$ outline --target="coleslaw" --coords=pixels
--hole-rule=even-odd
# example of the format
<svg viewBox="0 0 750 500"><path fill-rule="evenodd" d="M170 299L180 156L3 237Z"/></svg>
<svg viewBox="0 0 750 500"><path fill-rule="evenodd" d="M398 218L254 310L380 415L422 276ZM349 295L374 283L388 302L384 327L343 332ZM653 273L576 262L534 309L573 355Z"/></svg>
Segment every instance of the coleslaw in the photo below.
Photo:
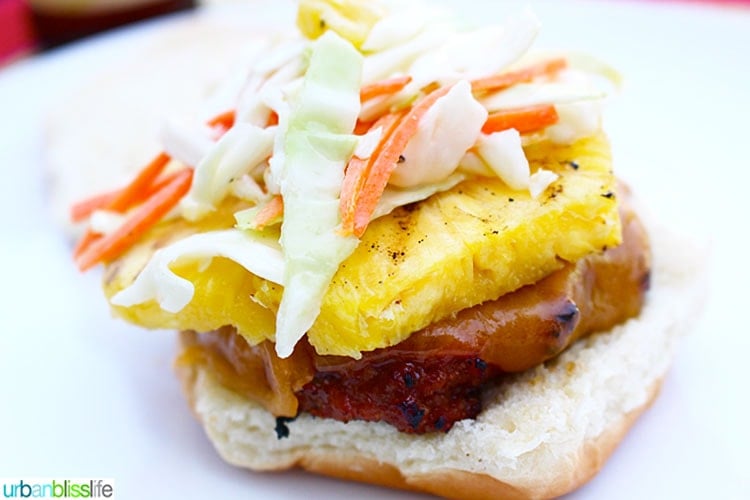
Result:
<svg viewBox="0 0 750 500"><path fill-rule="evenodd" d="M193 285L171 272L169 265L181 259L209 259L220 256L234 260L249 272L284 286L276 321L276 352L287 358L319 314L322 298L340 264L354 251L369 222L407 204L418 202L474 176L496 176L514 190L525 190L536 198L556 180L556 174L541 169L532 173L522 147L536 141L571 143L596 132L601 124L601 107L611 88L620 82L614 71L589 57L530 51L541 24L529 10L502 23L470 29L458 25L440 11L410 2L389 5L358 0L301 0L298 15L299 32L270 46L247 68L227 79L230 85L245 82L236 93L233 107L203 124L170 122L163 128L162 143L168 162L139 177L139 186L87 206L84 216L90 216L90 229L77 250L78 265L84 269L126 251L132 239L163 218L163 213L197 223L232 197L244 202L245 207L236 213L237 227L190 236L157 251L132 284L109 299L113 305L129 306L154 300L166 311L177 312L192 300ZM140 217L134 237L117 231L135 216ZM169 204L156 186L161 181L172 189ZM159 206L159 217L143 212L148 204ZM170 172L182 182L178 186L167 183Z"/></svg>

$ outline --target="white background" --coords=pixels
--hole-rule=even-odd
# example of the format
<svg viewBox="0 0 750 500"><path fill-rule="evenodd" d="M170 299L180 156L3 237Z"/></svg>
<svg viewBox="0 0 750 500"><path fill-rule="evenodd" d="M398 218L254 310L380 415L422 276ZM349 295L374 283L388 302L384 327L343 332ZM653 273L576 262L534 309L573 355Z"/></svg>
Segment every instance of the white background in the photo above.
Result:
<svg viewBox="0 0 750 500"><path fill-rule="evenodd" d="M746 359L750 346L748 247L750 172L750 9L673 3L560 1L532 4L544 25L538 46L584 50L609 61L626 76L626 85L608 110L607 127L613 142L616 172L629 181L663 219L693 236L697 246L710 249L702 272L709 273L704 311L685 311L694 318L694 330L684 338L658 401L638 422L599 475L570 499L683 498L750 498L750 389ZM169 332L146 332L111 319L99 289L99 273L78 274L72 263L69 244L49 218L42 165L43 135L41 125L46 110L105 64L134 49L165 23L156 23L23 62L0 71L0 395L0 476L113 477L120 498L299 498L416 498L408 494L310 476L304 473L254 474L226 466L215 454L185 404L171 369L175 336ZM512 10L507 3L455 1L465 16L479 20L503 19L499 12ZM284 8L263 14L266 18L283 18Z"/></svg>

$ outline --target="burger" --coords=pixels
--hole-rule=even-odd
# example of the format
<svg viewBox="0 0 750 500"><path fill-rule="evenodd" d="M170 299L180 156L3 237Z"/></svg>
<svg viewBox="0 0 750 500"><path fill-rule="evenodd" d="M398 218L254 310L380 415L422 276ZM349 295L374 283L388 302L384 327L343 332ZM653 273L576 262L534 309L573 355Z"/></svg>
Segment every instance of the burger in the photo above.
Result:
<svg viewBox="0 0 750 500"><path fill-rule="evenodd" d="M230 463L256 470L302 468L327 475L458 498L534 498L559 496L583 484L598 471L634 420L656 396L693 290L689 268L674 238L643 215L628 187L615 176L608 142L601 126L602 106L618 75L604 64L584 55L530 50L540 22L527 10L499 24L467 28L445 13L411 3L392 5L350 0L303 0L299 5L296 34L268 39L253 61L226 80L235 103L200 123L168 122L161 133L162 151L125 187L75 203L71 217L89 224L73 255L81 271L104 264L103 289L115 315L145 328L178 330L181 348L175 364L189 402L220 455Z"/></svg>

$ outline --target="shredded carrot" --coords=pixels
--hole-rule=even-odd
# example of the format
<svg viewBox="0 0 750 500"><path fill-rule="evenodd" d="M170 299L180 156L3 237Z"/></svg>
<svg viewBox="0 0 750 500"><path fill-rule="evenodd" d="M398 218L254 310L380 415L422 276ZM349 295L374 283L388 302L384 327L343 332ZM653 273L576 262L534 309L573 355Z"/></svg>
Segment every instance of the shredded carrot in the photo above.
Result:
<svg viewBox="0 0 750 500"><path fill-rule="evenodd" d="M283 215L283 200L281 195L274 195L256 214L253 221L256 228L261 229L271 224Z"/></svg>
<svg viewBox="0 0 750 500"><path fill-rule="evenodd" d="M270 114L266 124L266 127L275 126L273 125L278 125L279 121L279 119L278 114L274 111L273 110Z"/></svg>
<svg viewBox="0 0 750 500"><path fill-rule="evenodd" d="M76 203L72 206L70 215L73 222L79 222L91 215L95 210L106 209L118 212L123 212L152 195L171 180L173 176L167 176L159 181L154 182L161 172L171 159L166 153L162 152L153 159L138 175L129 185L123 188L96 195ZM229 110L218 115L209 120L207 124L212 127L222 128L225 132L234 125L235 117L235 110Z"/></svg>
<svg viewBox="0 0 750 500"><path fill-rule="evenodd" d="M110 208L112 201L122 193L123 189L118 189L97 195L77 203L71 207L71 220L74 222L79 222L89 217L96 210L114 210ZM134 198L133 206L147 199L154 194L162 189L165 185L169 183L178 175L180 171L159 177L150 185Z"/></svg>
<svg viewBox="0 0 750 500"><path fill-rule="evenodd" d="M395 93L403 89L413 79L409 76L402 76L376 82L363 86L360 91L360 101L363 102L374 97Z"/></svg>
<svg viewBox="0 0 750 500"><path fill-rule="evenodd" d="M70 213L70 218L72 222L80 222L87 218L96 210L102 209L109 204L121 194L121 189L115 190L103 193L78 202L71 206Z"/></svg>
<svg viewBox="0 0 750 500"><path fill-rule="evenodd" d="M113 211L122 212L133 206L135 201L139 199L139 195L157 178L171 159L168 154L162 152L149 163L136 177L133 181L118 193L118 196L111 201L106 208Z"/></svg>
<svg viewBox="0 0 750 500"><path fill-rule="evenodd" d="M342 221L342 232L345 234L355 234L355 214L358 208L359 196L366 182L366 177L369 173L372 162L373 161L352 157L347 165L340 198L340 205L339 209Z"/></svg>
<svg viewBox="0 0 750 500"><path fill-rule="evenodd" d="M74 249L73 254L74 259L77 259L79 255L86 251L94 242L101 238L101 235L94 233L91 229L87 229L83 236L81 238L76 245Z"/></svg>
<svg viewBox="0 0 750 500"><path fill-rule="evenodd" d="M84 209L90 210L89 214L97 209L105 209L121 213L124 212L136 204L141 199L143 191L156 179L169 161L170 157L165 153L161 153L145 166L132 182L124 188L110 193L105 193L104 197L97 200L87 200L91 203L85 203ZM75 248L73 254L76 259L88 250L96 242L101 238L94 233L89 228ZM95 206L95 202L107 202L101 206Z"/></svg>
<svg viewBox="0 0 750 500"><path fill-rule="evenodd" d="M172 180L183 173L185 169L161 177L140 194L134 201L133 205L143 202L172 182ZM88 200L90 203L84 208L90 211L83 217L88 217L96 210L112 210L111 205L111 200L115 198L123 189L100 195L101 200L95 200L95 197ZM78 257L84 251L95 241L101 236L88 229L76 246L73 253L74 258ZM98 206L93 203L97 201L101 201L104 203ZM103 198L107 194L109 198Z"/></svg>
<svg viewBox="0 0 750 500"><path fill-rule="evenodd" d="M180 175L185 175L181 173L190 168L186 167L179 170L173 172L169 174L161 176L155 180L153 184L148 187L143 193L141 197L138 201L144 201L153 195L160 191L167 185L171 183L174 179Z"/></svg>
<svg viewBox="0 0 750 500"><path fill-rule="evenodd" d="M161 177L140 194L133 202L133 206L148 199L155 194L160 191L176 177L183 174L184 169ZM88 229L76 246L73 252L73 257L76 258L82 253L95 241L101 236ZM96 210L112 210L111 205L111 201L122 189L108 193L104 193L112 196L108 202L105 198L106 203L100 206L96 206L92 203L85 208L91 211L84 215L88 217ZM96 201L93 198L89 200Z"/></svg>
<svg viewBox="0 0 750 500"><path fill-rule="evenodd" d="M207 123L210 127L218 127L222 128L226 130L230 129L234 124L236 115L234 110L230 110L222 113L210 119Z"/></svg>
<svg viewBox="0 0 750 500"><path fill-rule="evenodd" d="M153 159L138 175L129 185L124 188L100 194L74 204L71 208L71 220L78 223L92 214L94 210L105 209L122 213L131 208L136 204L146 199L172 180L175 174L156 180L159 175L171 159L166 153L162 152ZM206 123L212 127L218 127L227 130L233 126L235 119L235 110L229 110L214 117Z"/></svg>
<svg viewBox="0 0 750 500"><path fill-rule="evenodd" d="M355 136L356 135L363 135L367 133L373 126L373 122L363 122L359 120L356 123L354 131Z"/></svg>
<svg viewBox="0 0 750 500"><path fill-rule="evenodd" d="M471 82L472 92L487 92L503 90L515 84L530 81L537 77L545 75L552 76L567 67L567 62L563 57L542 62L516 71L508 72L475 80Z"/></svg>
<svg viewBox="0 0 750 500"><path fill-rule="evenodd" d="M363 187L368 173L373 162L380 152L387 139L391 135L404 113L392 113L382 117L372 124L371 129L382 128L382 134L379 143L368 159L363 159L353 156L350 160L346 168L340 196L340 212L342 219L342 229L347 234L354 233L354 214L357 202L357 198Z"/></svg>
<svg viewBox="0 0 750 500"><path fill-rule="evenodd" d="M80 270L84 271L103 261L109 261L119 256L135 243L141 235L154 225L176 205L189 189L192 181L193 169L184 169L174 179L161 190L137 208L121 227L112 233L102 236L89 244L86 249L76 257L76 262Z"/></svg>
<svg viewBox="0 0 750 500"><path fill-rule="evenodd" d="M433 91L415 104L401 119L397 120L392 132L382 140L378 150L372 156L363 175L363 181L355 183L353 223L353 233L359 237L363 234L384 191L391 174L395 168L403 151L416 132L421 119L439 98L447 94L451 87L447 86ZM347 231L348 225L342 225L342 230Z"/></svg>
<svg viewBox="0 0 750 500"><path fill-rule="evenodd" d="M78 222L90 216L95 210L102 209L123 213L142 203L138 208L119 230L110 235L98 235L89 229L77 244L73 254L81 271L85 270L99 262L112 259L131 246L140 234L158 221L188 190L192 181L192 169L186 169L164 176L160 175L172 158L166 153L162 152L140 171L138 175L124 188L97 195L77 203L71 207L71 220ZM207 124L223 133L234 125L236 115L234 110L229 110L210 119Z"/></svg>
<svg viewBox="0 0 750 500"><path fill-rule="evenodd" d="M537 131L554 124L558 121L559 117L554 106L545 104L497 111L490 114L481 131L486 134L514 128L521 134L529 133Z"/></svg>

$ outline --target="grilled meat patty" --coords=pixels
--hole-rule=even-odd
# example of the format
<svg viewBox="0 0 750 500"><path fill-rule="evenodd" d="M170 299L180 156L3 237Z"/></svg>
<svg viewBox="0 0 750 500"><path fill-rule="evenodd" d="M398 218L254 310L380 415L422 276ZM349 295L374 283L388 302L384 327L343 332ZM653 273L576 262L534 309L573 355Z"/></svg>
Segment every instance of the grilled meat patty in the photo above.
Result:
<svg viewBox="0 0 750 500"><path fill-rule="evenodd" d="M404 432L419 433L448 430L458 420L475 417L481 410L481 387L487 382L505 374L524 370L553 358L578 338L599 331L605 331L639 313L649 284L650 256L646 232L632 209L623 202L621 209L623 243L565 266L542 280L494 300L469 308L416 332L399 344L365 353L360 359L319 355L304 341L299 344L293 356L284 360L277 358L270 342L251 347L231 326L203 334L184 332L184 339L189 346L181 357L182 362L208 363L223 384L262 403L277 416L292 417L300 411L344 421L355 419L387 422Z"/></svg>

